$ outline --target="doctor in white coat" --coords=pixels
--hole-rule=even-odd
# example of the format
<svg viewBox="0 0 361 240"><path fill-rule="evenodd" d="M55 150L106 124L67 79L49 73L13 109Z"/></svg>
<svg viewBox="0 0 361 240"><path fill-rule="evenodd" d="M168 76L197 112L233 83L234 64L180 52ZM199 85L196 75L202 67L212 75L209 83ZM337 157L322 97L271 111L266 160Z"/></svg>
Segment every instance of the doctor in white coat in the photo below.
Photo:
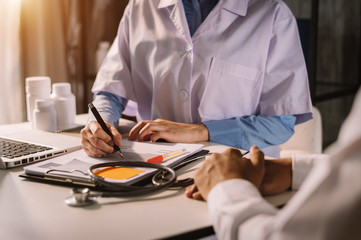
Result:
<svg viewBox="0 0 361 240"><path fill-rule="evenodd" d="M212 220L218 239L318 239L337 240L341 239L356 240L361 239L361 130L360 126L361 116L361 88L357 95L351 112L342 127L337 141L322 155L293 154L292 159L275 160L271 162L278 171L269 172L269 163L263 159L263 153L255 146L251 147L251 160L243 159L238 150L230 149L223 154L213 155L205 161L195 175L195 185L187 189L187 196L199 199L203 198L207 200L210 216ZM292 186L295 190L300 189L282 210L278 210L263 199L258 189L269 194L282 191Z"/></svg>
<svg viewBox="0 0 361 240"><path fill-rule="evenodd" d="M130 132L129 139L143 141L163 139L170 142L188 142L211 141L248 150L255 143L261 148L271 147L282 143L292 136L294 125L308 120L312 118L312 108L308 85L307 72L294 16L281 0L200 0L130 0L120 23L117 37L100 69L92 89L94 93L94 103L112 131L114 136L113 142L95 121L91 121L82 132L83 148L91 156L101 156L113 152L112 144L121 145L121 136L112 125L120 118L128 100L136 101L138 108L137 118L140 122Z"/></svg>

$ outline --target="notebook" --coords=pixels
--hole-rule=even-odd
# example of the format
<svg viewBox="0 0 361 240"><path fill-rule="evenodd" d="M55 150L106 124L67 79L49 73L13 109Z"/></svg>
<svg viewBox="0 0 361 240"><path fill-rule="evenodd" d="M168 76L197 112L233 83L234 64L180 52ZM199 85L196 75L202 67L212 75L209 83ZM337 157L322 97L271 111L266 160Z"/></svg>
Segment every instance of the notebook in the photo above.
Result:
<svg viewBox="0 0 361 240"><path fill-rule="evenodd" d="M30 130L30 125L22 124L15 124L11 125L2 125L0 128L0 169L3 169L16 167L31 163L40 161L62 155L66 153L81 149L82 147L80 138L60 134L34 130Z"/></svg>

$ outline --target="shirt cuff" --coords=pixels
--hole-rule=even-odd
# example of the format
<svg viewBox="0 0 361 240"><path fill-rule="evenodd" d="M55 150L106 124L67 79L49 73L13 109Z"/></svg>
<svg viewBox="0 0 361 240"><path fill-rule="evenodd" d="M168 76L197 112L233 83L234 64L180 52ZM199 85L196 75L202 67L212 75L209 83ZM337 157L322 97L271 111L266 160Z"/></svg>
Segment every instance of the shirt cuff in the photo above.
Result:
<svg viewBox="0 0 361 240"><path fill-rule="evenodd" d="M277 209L265 200L263 198L255 186L251 183L242 179L231 179L217 184L210 192L207 199L209 214L215 231L219 239L236 239L241 225L244 233L254 229L253 227L247 227L247 223L253 222L250 219L257 219L258 223L260 219L256 217L267 216L273 216L277 213Z"/></svg>
<svg viewBox="0 0 361 240"><path fill-rule="evenodd" d="M250 197L255 198L262 198L261 194L253 184L248 181L241 179L231 179L226 181L219 183L211 190L208 196L208 200L207 201L209 206L222 206L226 202L237 202Z"/></svg>
<svg viewBox="0 0 361 240"><path fill-rule="evenodd" d="M243 143L243 128L239 125L239 121L238 121L234 119L225 119L221 120L218 120L201 122L207 127L209 134L209 140L212 142L220 143L224 145L231 146L239 148L244 148Z"/></svg>
<svg viewBox="0 0 361 240"><path fill-rule="evenodd" d="M302 184L309 174L311 170L316 163L316 162L326 158L329 156L325 154L293 154L292 157L292 172L293 170L292 179L292 190L298 190L301 186Z"/></svg>
<svg viewBox="0 0 361 240"><path fill-rule="evenodd" d="M102 118L107 121L111 124L115 126L116 126L118 121L120 118L122 114L122 112L126 105L128 100L116 95L106 92L99 92L99 93L95 95L93 100L93 104L97 109ZM89 114L88 121L95 120L93 114Z"/></svg>

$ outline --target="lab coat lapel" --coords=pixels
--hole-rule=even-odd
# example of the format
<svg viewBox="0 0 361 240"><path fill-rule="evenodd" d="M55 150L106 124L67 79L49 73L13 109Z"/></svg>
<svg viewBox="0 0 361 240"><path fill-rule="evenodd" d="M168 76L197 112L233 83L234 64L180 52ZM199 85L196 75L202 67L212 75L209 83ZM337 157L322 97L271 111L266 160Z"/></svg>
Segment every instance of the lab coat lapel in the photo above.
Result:
<svg viewBox="0 0 361 240"><path fill-rule="evenodd" d="M247 13L248 6L249 0L240 0L236 1L230 0L221 0L222 7L223 9L238 15L241 16L245 16Z"/></svg>
<svg viewBox="0 0 361 240"><path fill-rule="evenodd" d="M184 9L180 0L160 0L158 7L159 8L168 8L169 10L169 17L172 22L177 29L188 42L191 42L190 34L187 21L185 17Z"/></svg>
<svg viewBox="0 0 361 240"><path fill-rule="evenodd" d="M225 25L230 25L233 21L235 19L240 16L244 17L247 13L248 6L249 0L240 0L236 1L232 0L218 0L220 1L214 9L196 32L193 38L197 38L198 36L203 34L206 32L215 28L215 26L221 23ZM233 17L231 22L229 18L225 18L223 17L224 11L234 14L234 19Z"/></svg>

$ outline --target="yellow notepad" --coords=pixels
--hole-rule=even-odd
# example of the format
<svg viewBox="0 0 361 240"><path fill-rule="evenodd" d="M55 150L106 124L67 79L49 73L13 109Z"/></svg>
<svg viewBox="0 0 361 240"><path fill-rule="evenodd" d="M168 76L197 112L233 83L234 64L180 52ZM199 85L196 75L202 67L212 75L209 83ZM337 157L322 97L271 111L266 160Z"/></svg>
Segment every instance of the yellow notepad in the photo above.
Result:
<svg viewBox="0 0 361 240"><path fill-rule="evenodd" d="M134 168L116 167L106 167L106 168L99 170L95 171L94 173L95 175L110 179L121 180L128 179L137 175L141 173L145 172L145 170L133 169Z"/></svg>

